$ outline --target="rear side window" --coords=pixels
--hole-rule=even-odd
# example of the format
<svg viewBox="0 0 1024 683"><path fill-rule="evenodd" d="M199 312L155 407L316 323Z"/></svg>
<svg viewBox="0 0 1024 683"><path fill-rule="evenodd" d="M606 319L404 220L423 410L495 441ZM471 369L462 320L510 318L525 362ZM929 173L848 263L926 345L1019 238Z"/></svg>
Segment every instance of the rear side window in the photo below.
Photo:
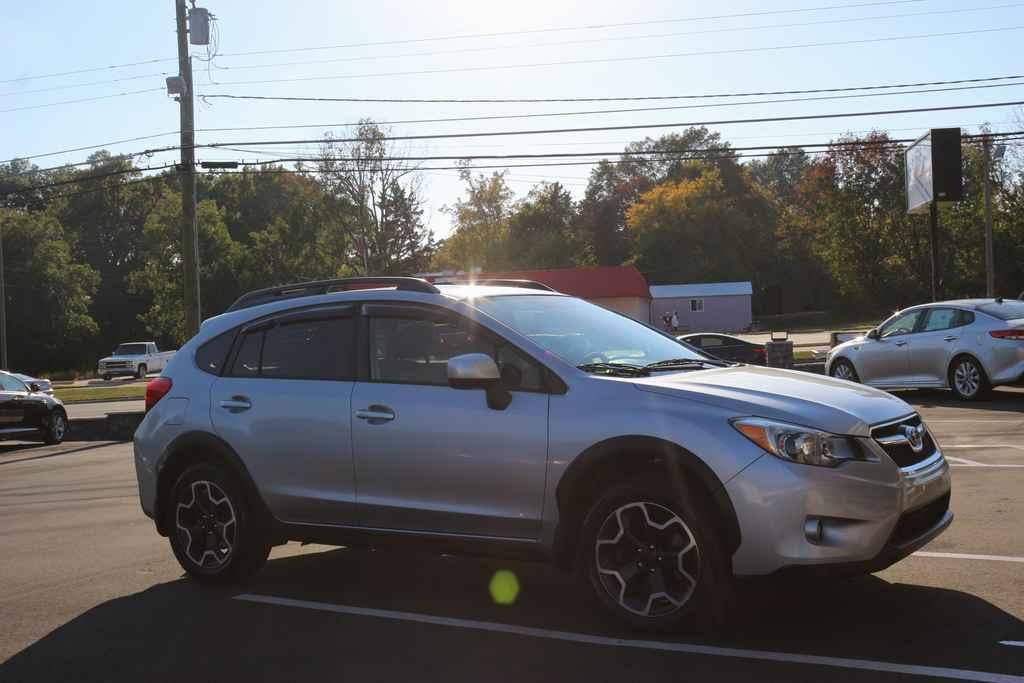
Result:
<svg viewBox="0 0 1024 683"><path fill-rule="evenodd" d="M276 325L244 335L231 368L231 376L286 379L335 380L353 379L354 375L353 360L353 318L348 317L313 320L300 320Z"/></svg>
<svg viewBox="0 0 1024 683"><path fill-rule="evenodd" d="M947 330L962 324L959 322L959 311L955 309L943 308L930 309L925 325L921 331L925 332Z"/></svg>
<svg viewBox="0 0 1024 683"><path fill-rule="evenodd" d="M1004 300L1000 303L995 302L983 304L978 306L978 310L1002 320L1012 320L1024 318L1024 301L1012 300Z"/></svg>
<svg viewBox="0 0 1024 683"><path fill-rule="evenodd" d="M959 318L957 326L964 326L969 325L974 323L975 319L975 315L972 311L960 310L959 313Z"/></svg>
<svg viewBox="0 0 1024 683"><path fill-rule="evenodd" d="M198 367L205 372L216 375L220 375L225 364L236 334L236 330L231 330L208 341L199 348L196 353L196 362Z"/></svg>
<svg viewBox="0 0 1024 683"><path fill-rule="evenodd" d="M702 337L701 347L706 348L719 347L723 345L723 339L716 337Z"/></svg>

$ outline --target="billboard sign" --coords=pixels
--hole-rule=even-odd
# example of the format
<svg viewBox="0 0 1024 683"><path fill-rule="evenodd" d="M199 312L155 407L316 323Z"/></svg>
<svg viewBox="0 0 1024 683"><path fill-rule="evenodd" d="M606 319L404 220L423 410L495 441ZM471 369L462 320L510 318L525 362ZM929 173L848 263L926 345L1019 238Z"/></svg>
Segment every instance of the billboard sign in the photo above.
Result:
<svg viewBox="0 0 1024 683"><path fill-rule="evenodd" d="M961 132L959 128L944 128L931 130L911 144L905 152L907 209L909 213L927 212L934 201L959 201L962 197L962 171Z"/></svg>

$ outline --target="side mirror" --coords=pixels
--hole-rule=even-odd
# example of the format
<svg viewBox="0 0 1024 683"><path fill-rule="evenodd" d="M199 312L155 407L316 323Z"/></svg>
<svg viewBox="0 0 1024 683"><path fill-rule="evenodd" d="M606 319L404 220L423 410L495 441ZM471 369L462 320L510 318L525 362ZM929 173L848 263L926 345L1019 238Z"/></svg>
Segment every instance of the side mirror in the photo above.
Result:
<svg viewBox="0 0 1024 683"><path fill-rule="evenodd" d="M877 328L870 330L866 335L868 339L876 340L880 338L879 332Z"/></svg>
<svg viewBox="0 0 1024 683"><path fill-rule="evenodd" d="M485 389L487 396L487 402L490 409L503 410L510 404L512 396L505 387L501 374L494 360L489 355L478 353L470 353L449 358L447 365L447 374L449 386L456 389Z"/></svg>
<svg viewBox="0 0 1024 683"><path fill-rule="evenodd" d="M36 382L35 384L34 382L29 384L29 388L30 392L35 393L39 392L40 391L40 387Z"/></svg>

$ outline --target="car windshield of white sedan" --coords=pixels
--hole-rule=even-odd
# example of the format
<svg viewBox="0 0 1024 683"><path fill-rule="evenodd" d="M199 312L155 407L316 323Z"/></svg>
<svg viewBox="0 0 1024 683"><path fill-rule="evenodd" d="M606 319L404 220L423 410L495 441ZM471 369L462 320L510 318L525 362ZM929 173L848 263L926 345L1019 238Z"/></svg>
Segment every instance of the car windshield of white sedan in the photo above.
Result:
<svg viewBox="0 0 1024 683"><path fill-rule="evenodd" d="M632 319L573 297L537 295L509 295L475 300L475 305L486 313L573 365L598 364L604 363L634 366L645 366L672 360L706 362L707 358L688 347Z"/></svg>
<svg viewBox="0 0 1024 683"><path fill-rule="evenodd" d="M146 355L146 344L122 344L116 348L114 355L124 355L128 356L135 355Z"/></svg>

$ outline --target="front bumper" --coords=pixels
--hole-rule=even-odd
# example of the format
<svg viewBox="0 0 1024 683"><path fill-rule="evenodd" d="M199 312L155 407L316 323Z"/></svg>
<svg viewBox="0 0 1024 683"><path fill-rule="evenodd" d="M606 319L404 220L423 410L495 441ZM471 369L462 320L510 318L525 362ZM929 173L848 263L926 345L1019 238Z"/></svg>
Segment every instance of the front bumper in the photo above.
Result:
<svg viewBox="0 0 1024 683"><path fill-rule="evenodd" d="M878 571L917 550L941 533L953 520L949 510L950 476L948 465L938 448L931 457L910 467L900 468L887 458L879 462L851 462L834 469L805 466L786 462L767 454L726 484L740 523L742 541L733 558L733 572L739 576L766 575L784 570L850 574ZM820 537L809 536L808 528L819 525Z"/></svg>

